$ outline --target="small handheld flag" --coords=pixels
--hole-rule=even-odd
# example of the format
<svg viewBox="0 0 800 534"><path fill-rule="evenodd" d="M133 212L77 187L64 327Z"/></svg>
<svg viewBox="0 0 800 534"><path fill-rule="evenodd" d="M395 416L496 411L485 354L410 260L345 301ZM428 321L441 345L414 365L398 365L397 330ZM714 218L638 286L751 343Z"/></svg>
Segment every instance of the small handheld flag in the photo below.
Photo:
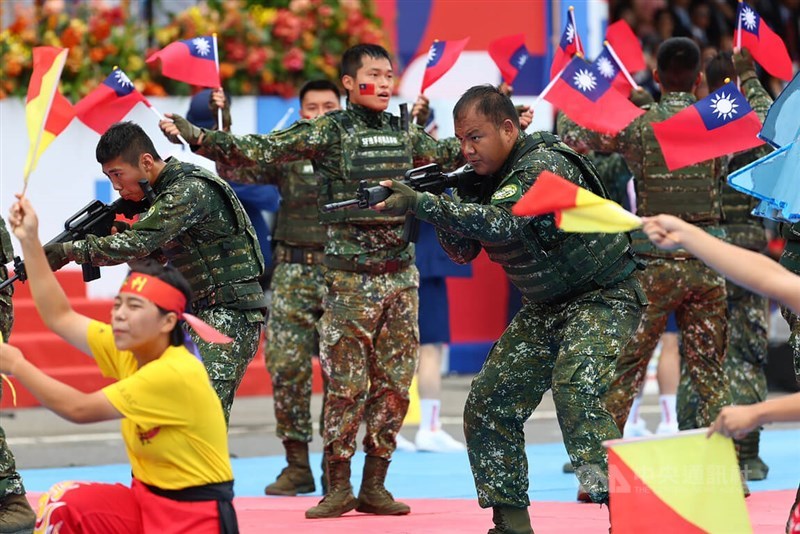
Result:
<svg viewBox="0 0 800 534"><path fill-rule="evenodd" d="M217 88L221 86L218 64L217 52L213 36L203 36L190 39L173 42L147 58L145 63L152 63L160 59L162 68L162 74L167 77L190 84L204 87Z"/></svg>
<svg viewBox="0 0 800 534"><path fill-rule="evenodd" d="M767 72L776 77L787 81L791 79L793 70L792 61L785 44L781 38L769 27L752 7L740 1L738 5L737 14L738 23L737 28L734 32L734 43L749 50L754 60L760 64Z"/></svg>
<svg viewBox="0 0 800 534"><path fill-rule="evenodd" d="M615 202L601 197L549 171L543 171L537 178L533 185L513 207L512 214L520 216L536 216L554 212L556 227L567 232L592 233L615 233L628 231L640 227L642 223L641 219L631 213Z"/></svg>
<svg viewBox="0 0 800 534"><path fill-rule="evenodd" d="M76 114L82 122L101 135L113 124L120 121L140 102L150 106L148 100L137 90L132 82L121 69L115 69L101 84L79 102L75 107Z"/></svg>
<svg viewBox="0 0 800 534"><path fill-rule="evenodd" d="M445 74L455 63L468 42L469 38L455 41L435 41L429 49L425 72L424 73L421 91L422 93Z"/></svg>
<svg viewBox="0 0 800 534"><path fill-rule="evenodd" d="M731 81L706 97L664 121L652 124L655 136L661 148L667 166L670 171L728 154L755 147L764 143L757 136L761 128L761 122L750 106L747 100Z"/></svg>
<svg viewBox="0 0 800 534"><path fill-rule="evenodd" d="M488 47L488 53L498 67L506 84L512 85L517 76L530 57L530 54L525 46L525 35L521 33L497 39L491 42Z"/></svg>
<svg viewBox="0 0 800 534"><path fill-rule="evenodd" d="M582 43L578 34L574 18L574 8L570 6L567 22L560 38L559 44L555 51L553 61L550 72L550 79L554 78L575 55L579 53L583 53Z"/></svg>
<svg viewBox="0 0 800 534"><path fill-rule="evenodd" d="M638 39L628 24L624 19L620 20L608 26L606 33L606 39L613 48L625 69L630 73L635 73L645 69L646 65L642 48Z"/></svg>

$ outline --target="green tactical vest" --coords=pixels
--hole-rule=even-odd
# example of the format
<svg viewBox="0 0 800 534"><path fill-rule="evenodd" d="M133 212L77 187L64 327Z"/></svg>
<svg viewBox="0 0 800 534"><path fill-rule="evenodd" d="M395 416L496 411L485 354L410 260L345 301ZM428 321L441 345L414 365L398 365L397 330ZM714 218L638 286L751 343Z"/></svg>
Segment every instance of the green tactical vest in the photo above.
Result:
<svg viewBox="0 0 800 534"><path fill-rule="evenodd" d="M258 279L264 272L265 266L255 232L243 208L228 184L217 176L201 168L181 162L179 171L182 175L173 179L177 181L188 175L206 180L218 189L235 215L236 225L229 233L213 241L200 241L190 232L181 233L169 246L162 249L163 253L184 276L191 286L196 305L200 302L199 308L219 304L236 309L253 309L265 307L264 295Z"/></svg>
<svg viewBox="0 0 800 534"><path fill-rule="evenodd" d="M355 128L352 119L345 110L327 114L339 125L342 132L342 149L341 178L335 179L326 176L321 186L320 202L325 203L336 202L354 198L361 180L365 180L370 187L383 180L398 180L403 178L405 172L413 167L412 143L408 132L401 129L399 117L389 115L389 127L384 129ZM350 209L326 213L320 210L320 220L324 223L356 222L362 224L403 224L405 217L389 216L370 209Z"/></svg>
<svg viewBox="0 0 800 534"><path fill-rule="evenodd" d="M540 225L532 223L524 227L521 234L510 241L502 243L481 243L491 260L503 267L510 279L525 297L536 303L560 303L589 291L613 285L627 278L637 267L627 233L609 234L560 233L564 237L555 243L547 242L544 235L539 234ZM547 132L538 132L527 137L525 144L518 153L511 156L514 160L510 167L522 160L527 153L544 143L549 150L557 151L579 168L591 191L607 199L608 194L594 167L588 159L561 143L558 137Z"/></svg>
<svg viewBox="0 0 800 534"><path fill-rule="evenodd" d="M322 248L326 240L326 227L320 223L320 217L317 202L317 196L319 188L317 176L310 161L301 161L292 165L280 188L281 200L273 239L294 247Z"/></svg>
<svg viewBox="0 0 800 534"><path fill-rule="evenodd" d="M784 223L780 228L782 237L786 238L786 244L779 261L782 266L796 274L800 274L800 223L796 223L792 225Z"/></svg>
<svg viewBox="0 0 800 534"><path fill-rule="evenodd" d="M751 213L760 201L756 197L739 192L726 183L722 187L721 201L722 209L722 223L728 240L735 245L758 251L763 250L767 245L766 234L760 218L753 217ZM729 174L741 168L754 161L766 153L765 151L753 149L735 155L729 163L728 170Z"/></svg>

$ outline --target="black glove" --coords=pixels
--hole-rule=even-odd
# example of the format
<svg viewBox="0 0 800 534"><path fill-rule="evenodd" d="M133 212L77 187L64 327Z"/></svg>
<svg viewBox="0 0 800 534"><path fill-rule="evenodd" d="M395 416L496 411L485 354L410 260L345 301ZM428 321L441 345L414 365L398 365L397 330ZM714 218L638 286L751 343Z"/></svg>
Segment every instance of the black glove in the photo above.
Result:
<svg viewBox="0 0 800 534"><path fill-rule="evenodd" d="M174 114L173 117L173 122L178 129L182 137L191 145L195 145L199 144L199 139L203 132L202 129L189 122L182 116ZM180 143L180 140L175 136L168 136L169 140L174 143Z"/></svg>
<svg viewBox="0 0 800 534"><path fill-rule="evenodd" d="M52 271L57 271L71 261L72 243L51 243L53 244L48 244L43 247L49 265Z"/></svg>
<svg viewBox="0 0 800 534"><path fill-rule="evenodd" d="M732 57L735 69L740 80L741 83L751 78L756 77L755 66L752 56L746 48L742 48L738 52L734 53Z"/></svg>
<svg viewBox="0 0 800 534"><path fill-rule="evenodd" d="M417 192L410 187L401 182L393 181L391 188L393 192L384 202L386 207L380 212L388 215L399 216L415 211L420 193Z"/></svg>
<svg viewBox="0 0 800 534"><path fill-rule="evenodd" d="M640 87L639 89L632 89L630 96L630 101L638 107L642 107L645 105L654 103L654 100L652 96L647 90Z"/></svg>

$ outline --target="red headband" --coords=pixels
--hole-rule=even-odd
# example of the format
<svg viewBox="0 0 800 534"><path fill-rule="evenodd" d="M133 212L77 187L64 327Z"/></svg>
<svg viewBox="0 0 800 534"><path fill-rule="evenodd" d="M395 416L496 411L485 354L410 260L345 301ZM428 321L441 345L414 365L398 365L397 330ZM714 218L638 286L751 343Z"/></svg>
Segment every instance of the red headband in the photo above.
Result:
<svg viewBox="0 0 800 534"><path fill-rule="evenodd" d="M221 333L197 317L184 311L186 306L186 298L181 291L156 277L138 272L131 272L125 280L120 290L120 294L124 293L136 295L150 301L159 307L167 311L176 313L178 318L186 321L204 341L211 343L229 343L233 341L231 338Z"/></svg>

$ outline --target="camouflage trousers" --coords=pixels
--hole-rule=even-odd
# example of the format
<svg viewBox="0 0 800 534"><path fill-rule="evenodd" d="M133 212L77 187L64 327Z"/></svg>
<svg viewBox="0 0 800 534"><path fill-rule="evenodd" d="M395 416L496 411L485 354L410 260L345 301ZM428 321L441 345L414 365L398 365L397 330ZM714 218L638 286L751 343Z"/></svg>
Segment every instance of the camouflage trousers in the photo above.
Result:
<svg viewBox="0 0 800 534"><path fill-rule="evenodd" d="M727 355L723 367L729 380L733 404L742 405L754 404L765 400L767 395L767 384L765 369L768 347L768 300L728 281L728 340ZM678 417L681 428L692 426L697 419L699 399L687 374L682 372L681 380L678 391ZM759 431L755 430L750 434L757 441Z"/></svg>
<svg viewBox="0 0 800 534"><path fill-rule="evenodd" d="M544 393L551 388L562 435L578 479L595 502L608 502L607 459L601 441L620 438L621 434L601 400L613 378L616 358L638 326L646 300L644 293L633 277L609 289L593 291L559 305L524 304L490 352L479 374L473 379L464 410L464 429L470 462L481 507L501 506L524 507L529 506L527 460L525 450L524 424L539 404Z"/></svg>
<svg viewBox="0 0 800 534"><path fill-rule="evenodd" d="M788 342L793 354L794 370L797 381L800 383L800 318L789 309L781 305L781 311L790 328L790 334Z"/></svg>
<svg viewBox="0 0 800 534"><path fill-rule="evenodd" d="M636 272L650 302L634 337L622 353L617 363L616 376L606 398L606 405L621 430L624 426L634 398L643 385L647 366L658 341L665 330L669 314L674 311L682 341L683 355L689 377L700 398L697 420L694 424L680 429L704 427L712 422L722 407L731 403L731 395L727 377L723 369L727 339L726 316L726 288L724 278L696 259L681 260L654 258L648 261L647 269Z"/></svg>
<svg viewBox="0 0 800 534"><path fill-rule="evenodd" d="M366 422L366 433L363 443L367 455L390 459L396 445L396 436L402 425L409 403L408 391L415 371L419 341L418 298L419 275L416 266L412 265L396 273L368 274L329 269L326 275L328 293L324 301L324 313L318 324L320 339L320 360L326 383L324 415L324 449L329 461L348 460L355 454L357 433L362 420Z"/></svg>
<svg viewBox="0 0 800 534"><path fill-rule="evenodd" d="M322 303L327 290L324 277L325 267L321 265L308 265L288 263L280 263L275 266L271 285L273 292L272 308L267 324L266 364L272 381L274 406L277 425L276 432L279 439L307 442L312 440L312 426L310 408L312 392L312 357L319 352L316 325L322 315Z"/></svg>
<svg viewBox="0 0 800 534"><path fill-rule="evenodd" d="M190 335L197 345L214 388L222 403L226 424L229 422L231 409L235 395L249 364L257 352L263 321L263 316L260 310L239 310L218 306L212 306L197 312L197 316L220 332L232 338L234 343L222 344L213 344L204 342L189 328Z"/></svg>
<svg viewBox="0 0 800 534"><path fill-rule="evenodd" d="M8 446L4 429L0 425L0 499L10 494L25 494L22 478L16 469L15 459L12 452ZM0 385L0 400L2 397L2 385Z"/></svg>

